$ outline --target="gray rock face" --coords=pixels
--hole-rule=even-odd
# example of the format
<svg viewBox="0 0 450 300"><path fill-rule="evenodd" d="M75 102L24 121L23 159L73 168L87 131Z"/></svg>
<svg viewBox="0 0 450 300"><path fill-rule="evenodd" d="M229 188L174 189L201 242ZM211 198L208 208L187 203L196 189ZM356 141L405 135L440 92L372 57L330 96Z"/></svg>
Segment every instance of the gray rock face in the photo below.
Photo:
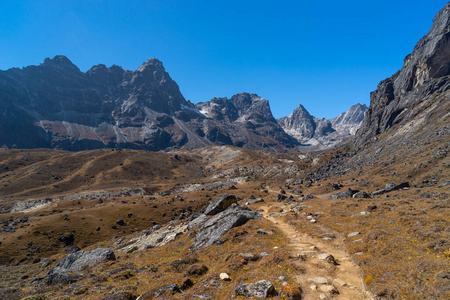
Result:
<svg viewBox="0 0 450 300"><path fill-rule="evenodd" d="M450 73L450 3L447 3L435 17L431 29L417 44L412 53L406 57L402 69L389 78L379 83L377 90L371 93L371 103L361 127L357 133L356 145L360 147L378 135L395 126L401 126L413 121L412 125L419 126L426 123L426 119L434 113L443 110L448 112L448 98L436 96L447 94L450 87L450 81L448 77ZM415 131L417 127L411 126L408 131Z"/></svg>
<svg viewBox="0 0 450 300"><path fill-rule="evenodd" d="M290 115L277 120L281 127L290 135L300 142L302 150L318 150L332 147L347 140L356 133L364 117L364 114L367 109L367 105L355 104L348 110L337 117L330 120L324 119L319 119L314 117L301 105Z"/></svg>
<svg viewBox="0 0 450 300"><path fill-rule="evenodd" d="M255 219L259 220L263 218L261 215L253 211L244 206L239 206L233 203L230 207L207 220L199 229L196 235L194 243L192 247L193 251L198 251L204 248L212 245L220 240L223 235L224 235L232 228L243 225L251 219Z"/></svg>
<svg viewBox="0 0 450 300"><path fill-rule="evenodd" d="M108 249L99 248L91 251L78 251L69 255L62 260L53 268L47 273L46 277L49 283L54 283L60 281L75 281L80 278L81 275L73 274L67 272L74 271L80 271L87 267L92 267L102 262L110 260L115 260L115 256L114 252Z"/></svg>
<svg viewBox="0 0 450 300"><path fill-rule="evenodd" d="M198 226L203 223L207 220L207 216L205 214L201 214L201 215L194 219L188 223L187 229L190 230Z"/></svg>
<svg viewBox="0 0 450 300"><path fill-rule="evenodd" d="M206 215L214 215L224 210L234 203L237 203L237 197L231 194L222 194L212 201L206 209L204 213Z"/></svg>
<svg viewBox="0 0 450 300"><path fill-rule="evenodd" d="M276 294L275 288L274 287L270 281L266 280L262 280L255 283L249 284L244 284L237 287L236 286L235 292L237 296L243 296L249 298L255 297L260 298L268 298L268 297Z"/></svg>

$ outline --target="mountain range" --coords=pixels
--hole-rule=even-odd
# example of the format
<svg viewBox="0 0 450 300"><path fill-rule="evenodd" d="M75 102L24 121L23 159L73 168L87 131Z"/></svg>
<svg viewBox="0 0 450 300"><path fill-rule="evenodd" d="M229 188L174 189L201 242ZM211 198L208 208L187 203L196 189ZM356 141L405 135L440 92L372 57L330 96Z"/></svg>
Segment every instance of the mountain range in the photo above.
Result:
<svg viewBox="0 0 450 300"><path fill-rule="evenodd" d="M51 148L75 151L102 148L124 148L163 151L186 148L199 148L212 145L232 145L249 149L266 149L276 151L287 151L300 148L313 150L330 147L348 139L359 125L367 108L363 105L352 106L349 111L331 120L313 118L301 105L289 116L277 120L273 117L268 101L255 94L239 93L229 98L216 98L195 105L183 97L176 82L170 78L161 61L154 58L147 60L135 71L127 71L116 65L108 68L100 63L83 73L67 57L59 55L52 59L48 58L39 66L29 66L22 69L14 68L0 72L0 145L22 148Z"/></svg>

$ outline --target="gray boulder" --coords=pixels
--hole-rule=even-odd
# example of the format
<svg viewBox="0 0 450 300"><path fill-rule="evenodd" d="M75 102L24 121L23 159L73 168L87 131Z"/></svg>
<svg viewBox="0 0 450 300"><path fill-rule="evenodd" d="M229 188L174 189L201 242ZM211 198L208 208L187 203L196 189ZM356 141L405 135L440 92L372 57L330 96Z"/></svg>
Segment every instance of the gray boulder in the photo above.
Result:
<svg viewBox="0 0 450 300"><path fill-rule="evenodd" d="M408 188L410 187L410 186L409 182L404 182L400 184L388 183L386 184L384 189L378 190L372 193L373 196L378 196L382 194L387 193L392 191L397 190Z"/></svg>
<svg viewBox="0 0 450 300"><path fill-rule="evenodd" d="M71 254L67 256L62 260L53 268L45 275L49 283L64 282L73 282L79 280L84 275L73 273L67 273L73 271L80 271L88 267L92 267L102 262L110 260L115 260L115 256L114 252L108 249L100 248L90 251L79 251Z"/></svg>
<svg viewBox="0 0 450 300"><path fill-rule="evenodd" d="M231 204L236 203L237 203L237 199L234 195L230 194L222 194L212 201L206 209L204 214L207 215L214 215L223 211L228 208Z"/></svg>
<svg viewBox="0 0 450 300"><path fill-rule="evenodd" d="M198 251L219 241L223 235L224 235L232 228L245 224L248 220L253 219L259 220L263 218L261 215L244 206L238 206L237 204L233 204L224 211L208 219L199 229L196 235L194 243L192 247L193 251Z"/></svg>
<svg viewBox="0 0 450 300"><path fill-rule="evenodd" d="M341 199L350 198L355 194L359 192L355 190L351 190L350 188L346 190L346 191L334 194L330 196L331 201L332 200L337 199Z"/></svg>
<svg viewBox="0 0 450 300"><path fill-rule="evenodd" d="M363 191L360 191L354 194L353 195L352 197L355 198L370 198L370 195L367 193Z"/></svg>
<svg viewBox="0 0 450 300"><path fill-rule="evenodd" d="M243 296L249 298L255 297L260 298L268 298L269 296L276 295L276 293L275 289L273 285L270 281L266 280L262 280L255 283L249 284L245 284L238 286L235 290L236 295L239 296Z"/></svg>

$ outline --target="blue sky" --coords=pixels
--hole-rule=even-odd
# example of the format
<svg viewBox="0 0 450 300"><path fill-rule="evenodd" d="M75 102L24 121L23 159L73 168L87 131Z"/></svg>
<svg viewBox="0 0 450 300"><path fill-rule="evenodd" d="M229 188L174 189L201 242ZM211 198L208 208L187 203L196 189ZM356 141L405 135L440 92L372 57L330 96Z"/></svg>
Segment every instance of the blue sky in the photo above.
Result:
<svg viewBox="0 0 450 300"><path fill-rule="evenodd" d="M315 117L332 118L357 102L369 104L370 92L376 89L378 82L392 75L402 66L404 57L411 52L416 43L431 27L433 17L448 1L440 0L316 1L264 1L230 0L226 1L172 0L121 1L109 0L48 1L43 0L0 1L0 70L38 64L46 58L60 54L65 55L84 72L99 62L109 66L116 64L133 71L147 59L153 57L160 59L171 76L179 85L184 97L194 102L207 101L214 97L229 97L238 92L252 92L269 99L275 118L290 114L300 103Z"/></svg>

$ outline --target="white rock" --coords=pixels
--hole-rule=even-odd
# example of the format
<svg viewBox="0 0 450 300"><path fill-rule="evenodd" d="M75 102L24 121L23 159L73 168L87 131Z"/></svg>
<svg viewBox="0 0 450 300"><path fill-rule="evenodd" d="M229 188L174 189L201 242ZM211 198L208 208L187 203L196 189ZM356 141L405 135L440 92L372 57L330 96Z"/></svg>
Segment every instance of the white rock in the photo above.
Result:
<svg viewBox="0 0 450 300"><path fill-rule="evenodd" d="M327 299L326 295L324 294L320 294L319 297L321 300L326 299Z"/></svg>
<svg viewBox="0 0 450 300"><path fill-rule="evenodd" d="M313 278L309 278L308 280L317 284L328 284L328 282L327 278L323 277L317 277Z"/></svg>
<svg viewBox="0 0 450 300"><path fill-rule="evenodd" d="M346 286L347 284L342 280L338 278L337 278L333 280L333 283L337 285L343 287L341 286Z"/></svg>
<svg viewBox="0 0 450 300"><path fill-rule="evenodd" d="M313 284L309 286L310 289L315 291L316 289L317 291L317 286L314 284Z"/></svg>
<svg viewBox="0 0 450 300"><path fill-rule="evenodd" d="M335 294L339 294L338 290L332 285L323 285L318 288L323 292L324 292Z"/></svg>
<svg viewBox="0 0 450 300"><path fill-rule="evenodd" d="M357 236L358 235L362 233L359 232L351 232L353 233L349 233L348 236L349 237Z"/></svg>
<svg viewBox="0 0 450 300"><path fill-rule="evenodd" d="M221 280L225 281L229 281L231 280L228 274L226 273L220 273L220 274L219 276Z"/></svg>

